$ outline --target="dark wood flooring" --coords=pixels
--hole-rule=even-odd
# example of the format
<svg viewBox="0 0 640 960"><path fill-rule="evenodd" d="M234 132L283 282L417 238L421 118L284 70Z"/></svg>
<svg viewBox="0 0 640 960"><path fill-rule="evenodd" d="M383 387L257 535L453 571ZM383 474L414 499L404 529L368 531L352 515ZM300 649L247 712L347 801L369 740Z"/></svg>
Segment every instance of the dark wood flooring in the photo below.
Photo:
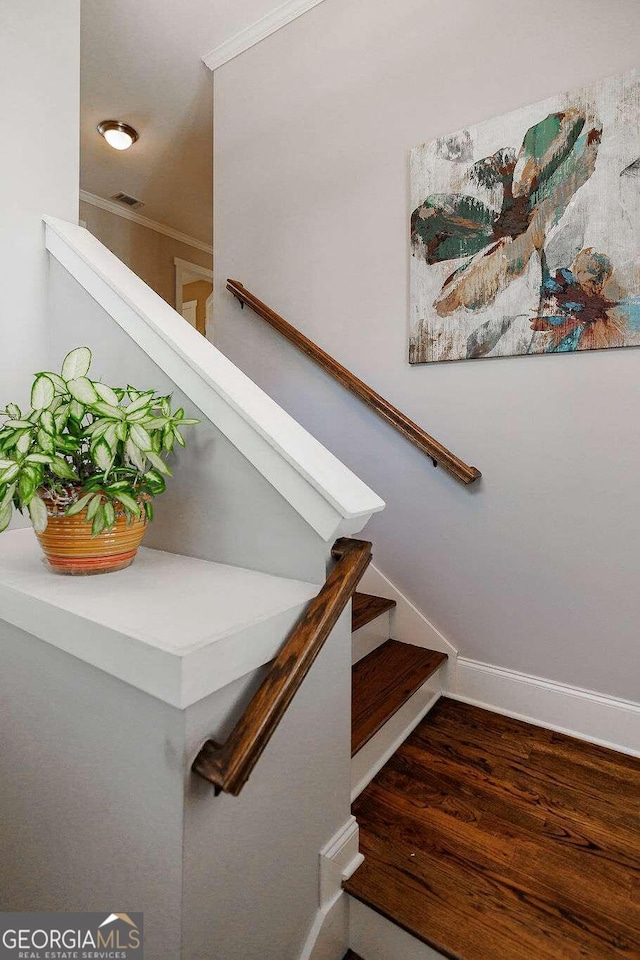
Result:
<svg viewBox="0 0 640 960"><path fill-rule="evenodd" d="M356 592L353 596L352 605L352 631L355 631L379 616L383 613L395 607L396 601L363 593Z"/></svg>
<svg viewBox="0 0 640 960"><path fill-rule="evenodd" d="M352 755L356 753L432 674L447 658L445 654L406 644L390 639L355 664L352 673Z"/></svg>
<svg viewBox="0 0 640 960"><path fill-rule="evenodd" d="M345 885L348 891L448 957L465 960L604 960L640 958L640 760L448 699L441 699L356 801L353 808L359 822L361 849L367 859Z"/></svg>

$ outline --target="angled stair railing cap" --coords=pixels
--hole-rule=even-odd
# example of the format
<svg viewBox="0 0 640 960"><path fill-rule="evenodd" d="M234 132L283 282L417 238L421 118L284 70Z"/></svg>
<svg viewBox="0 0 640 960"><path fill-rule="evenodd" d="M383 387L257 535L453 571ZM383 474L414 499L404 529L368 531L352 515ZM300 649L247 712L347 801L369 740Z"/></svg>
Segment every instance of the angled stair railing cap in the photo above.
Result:
<svg viewBox="0 0 640 960"><path fill-rule="evenodd" d="M46 248L85 289L276 489L324 540L333 541L337 536L358 533L372 514L384 509L384 502L366 485L207 340L203 337L142 280L84 228L49 216L44 216Z"/></svg>

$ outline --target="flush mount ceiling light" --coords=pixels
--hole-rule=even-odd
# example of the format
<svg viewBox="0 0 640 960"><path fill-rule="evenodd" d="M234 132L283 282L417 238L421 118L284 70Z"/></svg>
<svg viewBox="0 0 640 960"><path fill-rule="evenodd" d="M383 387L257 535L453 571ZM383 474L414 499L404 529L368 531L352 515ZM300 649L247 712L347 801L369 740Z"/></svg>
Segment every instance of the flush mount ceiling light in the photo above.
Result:
<svg viewBox="0 0 640 960"><path fill-rule="evenodd" d="M113 148L121 151L130 148L138 139L138 133L133 127L123 121L111 120L106 120L99 123L97 127L98 131Z"/></svg>

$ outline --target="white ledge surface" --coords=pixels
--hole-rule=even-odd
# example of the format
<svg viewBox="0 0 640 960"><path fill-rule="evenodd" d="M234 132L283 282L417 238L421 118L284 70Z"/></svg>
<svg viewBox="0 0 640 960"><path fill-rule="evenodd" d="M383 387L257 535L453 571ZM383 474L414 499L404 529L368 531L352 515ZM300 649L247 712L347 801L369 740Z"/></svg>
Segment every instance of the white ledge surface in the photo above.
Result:
<svg viewBox="0 0 640 960"><path fill-rule="evenodd" d="M176 707L185 708L272 659L311 598L318 593L317 585L141 547L132 567L117 573L85 577L57 576L47 569L32 528L5 532L0 538L0 618L92 665Z"/></svg>
<svg viewBox="0 0 640 960"><path fill-rule="evenodd" d="M362 529L372 514L384 509L384 502L354 474L199 333L112 253L83 227L45 216L47 249L131 337L146 352L318 533L327 543L342 535L352 535Z"/></svg>

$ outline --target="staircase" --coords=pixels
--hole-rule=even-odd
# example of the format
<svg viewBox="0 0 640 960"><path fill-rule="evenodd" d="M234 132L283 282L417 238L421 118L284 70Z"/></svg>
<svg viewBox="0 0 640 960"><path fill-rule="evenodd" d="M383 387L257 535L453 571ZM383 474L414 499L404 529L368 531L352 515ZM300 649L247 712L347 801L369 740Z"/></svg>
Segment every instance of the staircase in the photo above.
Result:
<svg viewBox="0 0 640 960"><path fill-rule="evenodd" d="M396 606L394 600L363 593L355 593L352 606L352 643L354 664L352 670L352 800L357 797L442 694L447 654L398 641L392 638L391 616Z"/></svg>
<svg viewBox="0 0 640 960"><path fill-rule="evenodd" d="M364 862L343 885L351 897L351 947L345 960L533 960L607 960L640 958L640 836L640 760L635 758L441 696L446 655L390 639L393 602L360 593L353 601L354 647L352 725L355 813Z"/></svg>

